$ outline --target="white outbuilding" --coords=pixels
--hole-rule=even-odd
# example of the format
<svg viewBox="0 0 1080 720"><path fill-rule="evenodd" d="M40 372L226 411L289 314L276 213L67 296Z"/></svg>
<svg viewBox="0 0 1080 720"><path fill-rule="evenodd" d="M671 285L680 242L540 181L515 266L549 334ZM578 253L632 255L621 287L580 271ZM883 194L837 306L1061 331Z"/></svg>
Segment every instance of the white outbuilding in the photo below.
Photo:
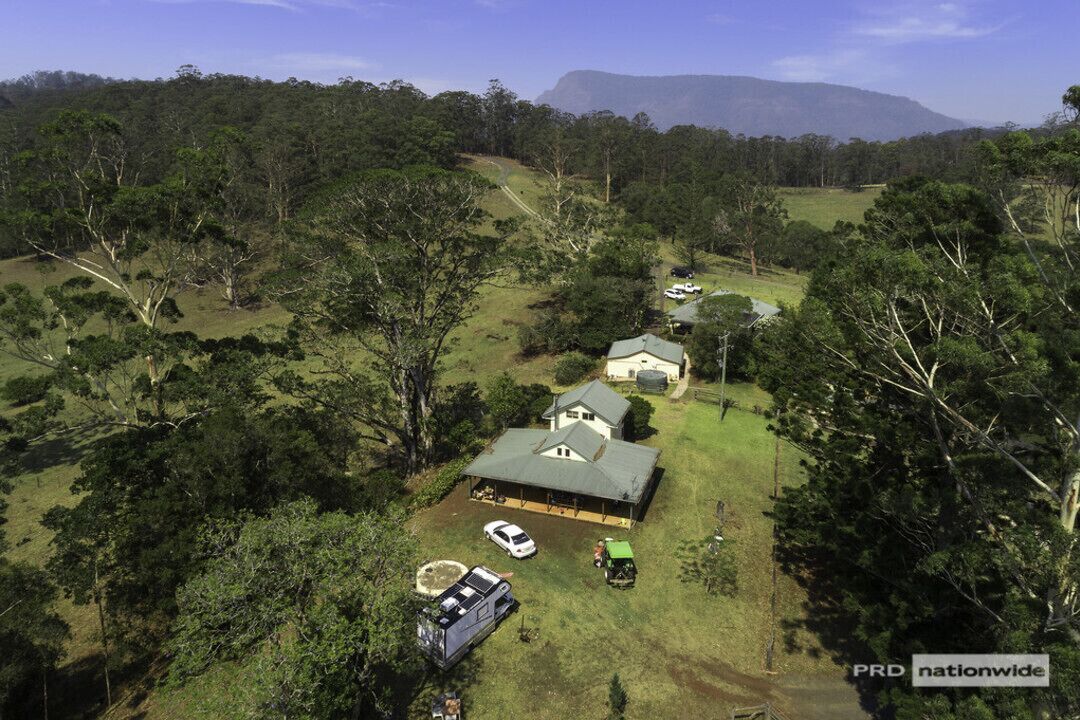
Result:
<svg viewBox="0 0 1080 720"><path fill-rule="evenodd" d="M619 340L612 344L607 356L607 368L606 373L610 381L633 381L641 370L657 370L666 373L670 382L677 382L683 372L685 355L682 345L664 340L652 334L644 334L635 338Z"/></svg>

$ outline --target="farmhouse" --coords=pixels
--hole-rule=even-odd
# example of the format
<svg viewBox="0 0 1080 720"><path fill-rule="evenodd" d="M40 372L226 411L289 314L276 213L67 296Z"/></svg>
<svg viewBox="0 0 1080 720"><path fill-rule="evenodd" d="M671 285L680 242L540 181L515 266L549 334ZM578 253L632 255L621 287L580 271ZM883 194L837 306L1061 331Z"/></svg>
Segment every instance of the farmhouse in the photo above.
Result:
<svg viewBox="0 0 1080 720"><path fill-rule="evenodd" d="M605 436L583 421L576 421L555 430L529 429L508 429L462 472L467 477L469 498L512 507L611 525L629 527L638 520L653 483L659 450Z"/></svg>
<svg viewBox="0 0 1080 720"><path fill-rule="evenodd" d="M667 341L651 334L644 334L634 338L616 341L611 346L607 355L607 367L606 371L609 381L633 381L639 371L646 370L657 370L666 373L670 382L677 382L683 370L684 352L682 345Z"/></svg>
<svg viewBox="0 0 1080 720"><path fill-rule="evenodd" d="M698 311L702 302L709 298L735 294L739 294L726 290L717 290L709 294L675 308L667 312L671 327L676 330L687 330L692 328L697 321ZM779 308L754 298L750 298L752 305L752 311L747 314L745 323L748 328L760 323L769 321L781 312Z"/></svg>
<svg viewBox="0 0 1080 720"><path fill-rule="evenodd" d="M623 423L630 406L627 400L597 379L558 396L543 414L543 419L550 421L550 430L555 431L577 422L583 423L606 438L621 439L623 435Z"/></svg>

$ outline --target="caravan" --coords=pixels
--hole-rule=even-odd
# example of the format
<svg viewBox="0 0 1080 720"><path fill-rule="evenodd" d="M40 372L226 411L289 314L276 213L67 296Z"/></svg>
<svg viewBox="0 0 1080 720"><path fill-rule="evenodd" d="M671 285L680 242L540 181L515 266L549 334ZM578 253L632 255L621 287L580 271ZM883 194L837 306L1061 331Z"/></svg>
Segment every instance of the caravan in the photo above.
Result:
<svg viewBox="0 0 1080 720"><path fill-rule="evenodd" d="M493 571L482 566L475 566L461 579L438 596L433 606L422 609L418 614L418 640L422 651L441 669L448 669L464 656L471 648L483 640L512 609L516 603L509 583Z"/></svg>

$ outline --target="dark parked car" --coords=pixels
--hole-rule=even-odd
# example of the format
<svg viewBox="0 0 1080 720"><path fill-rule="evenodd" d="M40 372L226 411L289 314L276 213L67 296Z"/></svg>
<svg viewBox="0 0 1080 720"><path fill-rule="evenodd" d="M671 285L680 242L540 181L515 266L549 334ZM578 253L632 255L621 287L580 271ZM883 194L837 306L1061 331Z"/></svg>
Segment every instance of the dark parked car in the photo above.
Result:
<svg viewBox="0 0 1080 720"><path fill-rule="evenodd" d="M671 269L671 276L686 279L690 279L694 277L694 272L689 268L680 266L676 266Z"/></svg>

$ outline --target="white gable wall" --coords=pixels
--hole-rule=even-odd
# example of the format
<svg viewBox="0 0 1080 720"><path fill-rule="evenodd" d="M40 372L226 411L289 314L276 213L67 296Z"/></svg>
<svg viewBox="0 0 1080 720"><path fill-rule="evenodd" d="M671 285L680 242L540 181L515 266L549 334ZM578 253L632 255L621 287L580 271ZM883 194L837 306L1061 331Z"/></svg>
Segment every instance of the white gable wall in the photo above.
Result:
<svg viewBox="0 0 1080 720"><path fill-rule="evenodd" d="M611 359L607 360L607 377L613 381L631 381L635 379L637 373L643 370L659 370L667 374L669 381L678 382L680 375L680 365L666 360L661 359L643 351L625 358Z"/></svg>
<svg viewBox="0 0 1080 720"><path fill-rule="evenodd" d="M566 459L583 462L587 460L582 456L562 443L541 453L544 456L559 459ZM561 450L562 454L558 454Z"/></svg>
<svg viewBox="0 0 1080 720"><path fill-rule="evenodd" d="M565 407L560 406L557 425L554 419L550 422L550 429L553 431L557 429L563 429L575 422L582 422L605 437L611 439L623 439L622 425L612 427L599 416L580 403L576 403ZM590 420L583 417L583 413L594 413L594 419Z"/></svg>

